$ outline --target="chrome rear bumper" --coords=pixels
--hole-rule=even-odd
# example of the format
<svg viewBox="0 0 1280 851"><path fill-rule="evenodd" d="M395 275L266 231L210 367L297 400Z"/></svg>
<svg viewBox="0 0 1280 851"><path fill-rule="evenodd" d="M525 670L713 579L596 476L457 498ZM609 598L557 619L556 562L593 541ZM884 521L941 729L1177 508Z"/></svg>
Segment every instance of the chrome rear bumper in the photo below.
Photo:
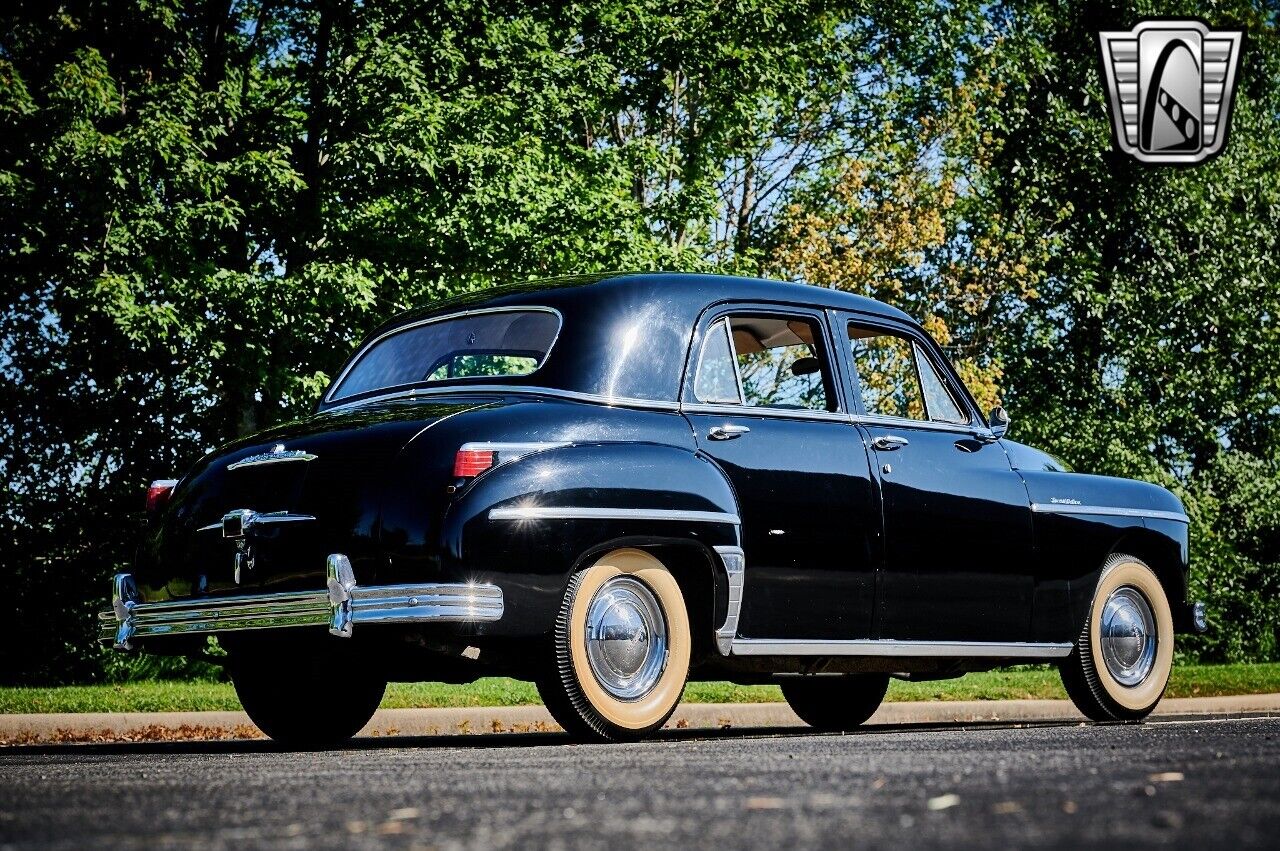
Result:
<svg viewBox="0 0 1280 851"><path fill-rule="evenodd" d="M131 574L117 574L113 580L113 610L100 613L100 641L120 650L133 650L132 639L304 626L327 626L333 635L350 637L354 623L402 623L489 622L501 619L504 609L502 589L490 584L421 584L358 587L347 556L336 554L327 559L328 589L321 590L154 602L141 602Z"/></svg>

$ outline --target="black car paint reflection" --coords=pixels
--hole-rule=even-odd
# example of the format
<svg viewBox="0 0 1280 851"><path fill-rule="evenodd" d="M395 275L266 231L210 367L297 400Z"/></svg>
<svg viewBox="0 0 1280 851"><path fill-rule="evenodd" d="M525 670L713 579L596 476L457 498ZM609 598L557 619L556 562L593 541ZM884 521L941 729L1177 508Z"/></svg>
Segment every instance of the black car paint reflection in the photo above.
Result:
<svg viewBox="0 0 1280 851"><path fill-rule="evenodd" d="M1180 618L1186 595L1187 530L1177 498L1153 484L1067 472L1047 455L995 434L933 341L907 316L876 301L815 287L719 276L638 273L543 282L474 294L397 318L374 333L456 312L525 307L555 310L564 324L544 363L527 375L428 381L321 403L315 415L237 442L203 459L186 475L142 545L135 573L144 600L324 587L326 553L349 554L359 585L489 582L503 589L503 617L486 623L388 627L378 640L432 647L436 638L461 635L478 647L502 649L546 638L571 573L598 553L621 546L658 547L684 571L698 572L705 594L690 603L700 630L694 675L747 677L786 665L726 655L712 639L729 606L730 584L717 548L742 547L747 565L736 640L769 639L1067 643L1075 639L1105 556L1121 547L1154 566ZM821 327L833 397L826 412L701 403L693 394L693 364L711 321L733 311L805 317ZM890 327L918 342L970 421L959 425L866 416L841 328L851 320ZM233 544L203 529L236 508L306 513L316 521L279 529L263 542L252 577L232 581ZM459 447L478 441L545 446L465 480L452 473ZM255 482L226 466L279 445L316 455L311 463L263 468ZM612 516L549 520L494 519L492 512L513 507L611 509ZM496 652L493 670L519 673L521 654ZM745 430L726 440L712 434L728 424ZM875 447L883 437L905 441L886 450ZM1080 513L1093 505L1114 513Z"/></svg>

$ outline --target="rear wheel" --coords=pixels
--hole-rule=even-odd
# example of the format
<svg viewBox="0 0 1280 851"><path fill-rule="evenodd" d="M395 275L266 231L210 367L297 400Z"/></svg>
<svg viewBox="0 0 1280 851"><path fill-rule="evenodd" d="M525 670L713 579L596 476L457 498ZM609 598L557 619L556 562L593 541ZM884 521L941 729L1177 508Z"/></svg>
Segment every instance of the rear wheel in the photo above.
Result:
<svg viewBox="0 0 1280 851"><path fill-rule="evenodd" d="M381 701L387 684L384 678L356 664L343 664L342 657L317 651L300 650L287 654L265 653L248 658L233 658L229 671L238 696L249 718L271 739L291 746L320 747L338 744L349 739L369 722Z"/></svg>
<svg viewBox="0 0 1280 851"><path fill-rule="evenodd" d="M1137 720L1147 716L1163 696L1171 671L1174 646L1171 610L1162 586L1149 567L1136 557L1116 553L1105 562L1085 624L1070 656L1059 665L1065 689L1079 710L1091 720Z"/></svg>
<svg viewBox="0 0 1280 851"><path fill-rule="evenodd" d="M791 708L806 724L819 730L832 732L850 730L862 724L873 715L882 702L888 688L889 678L888 674L850 674L833 676L788 677L782 680L781 689L784 697Z"/></svg>
<svg viewBox="0 0 1280 851"><path fill-rule="evenodd" d="M551 668L538 682L539 692L552 715L569 734L584 740L609 741L635 739L661 727L679 703L687 678L691 648L689 620L680 588L668 570L653 555L637 549L616 549L570 579L556 623Z"/></svg>

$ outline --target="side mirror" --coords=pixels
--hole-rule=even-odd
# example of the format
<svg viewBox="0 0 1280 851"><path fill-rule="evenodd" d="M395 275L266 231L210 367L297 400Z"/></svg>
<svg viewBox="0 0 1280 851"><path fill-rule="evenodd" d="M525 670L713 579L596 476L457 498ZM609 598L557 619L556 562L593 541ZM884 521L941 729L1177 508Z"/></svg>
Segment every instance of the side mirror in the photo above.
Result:
<svg viewBox="0 0 1280 851"><path fill-rule="evenodd" d="M989 417L989 427L993 436L997 439L1001 438L1007 433L1010 422L1010 418L1006 410L1001 406L998 405L991 410Z"/></svg>

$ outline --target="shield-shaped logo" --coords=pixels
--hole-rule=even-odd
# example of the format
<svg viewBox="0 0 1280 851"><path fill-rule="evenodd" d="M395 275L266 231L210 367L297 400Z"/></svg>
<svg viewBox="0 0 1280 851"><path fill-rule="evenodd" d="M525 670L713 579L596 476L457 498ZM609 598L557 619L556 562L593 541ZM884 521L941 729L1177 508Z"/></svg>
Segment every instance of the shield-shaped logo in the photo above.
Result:
<svg viewBox="0 0 1280 851"><path fill-rule="evenodd" d="M1148 164L1195 164L1218 154L1226 144L1234 87L1242 43L1242 31L1213 31L1197 20L1145 20L1129 31L1099 32L1099 38L1116 143L1121 150Z"/></svg>

